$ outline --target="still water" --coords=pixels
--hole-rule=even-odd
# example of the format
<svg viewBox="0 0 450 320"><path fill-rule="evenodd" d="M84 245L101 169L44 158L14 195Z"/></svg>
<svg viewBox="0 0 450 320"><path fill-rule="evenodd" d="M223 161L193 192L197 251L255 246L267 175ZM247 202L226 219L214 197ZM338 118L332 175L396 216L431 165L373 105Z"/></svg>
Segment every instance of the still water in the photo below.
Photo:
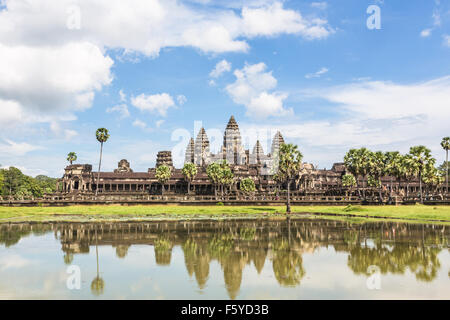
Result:
<svg viewBox="0 0 450 320"><path fill-rule="evenodd" d="M450 299L450 260L449 245L450 231L448 226L410 224L389 222L357 224L328 220L291 219L280 221L257 220L123 223L7 224L0 225L0 299L396 299Z"/></svg>

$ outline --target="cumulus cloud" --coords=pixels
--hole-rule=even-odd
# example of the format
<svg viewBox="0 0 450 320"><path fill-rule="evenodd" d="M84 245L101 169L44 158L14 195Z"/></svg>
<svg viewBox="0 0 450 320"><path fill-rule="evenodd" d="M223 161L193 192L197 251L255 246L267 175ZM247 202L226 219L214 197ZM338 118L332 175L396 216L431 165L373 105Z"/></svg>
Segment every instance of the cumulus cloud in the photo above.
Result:
<svg viewBox="0 0 450 320"><path fill-rule="evenodd" d="M224 59L216 64L215 68L210 72L209 76L213 78L217 78L221 76L223 73L231 71L231 63Z"/></svg>
<svg viewBox="0 0 450 320"><path fill-rule="evenodd" d="M80 15L80 28L74 31L67 27L67 22L77 11L68 13L68 8L73 7L73 0L61 0L56 3L51 0L36 0L31 3L25 0L6 0L8 8L0 13L0 37L9 42L17 42L33 44L38 41L53 45L65 42L69 39L81 41L87 41L110 48L124 49L128 52L138 52L150 56L157 56L163 47L191 46L206 52L215 52L246 51L249 46L241 37L272 36L283 33L294 34L310 39L322 38L328 36L331 30L326 21L305 18L297 11L284 8L282 3L277 1L269 4L263 3L249 7L243 6L240 13L223 7L206 4L202 6L193 6L174 0L131 0L126 3L120 0L98 0L94 2L87 0L77 1Z"/></svg>
<svg viewBox="0 0 450 320"><path fill-rule="evenodd" d="M321 77L321 76L329 71L330 70L324 67L321 68L321 69L314 73L307 74L306 73L305 78L309 79L313 78L317 78Z"/></svg>
<svg viewBox="0 0 450 320"><path fill-rule="evenodd" d="M109 113L118 113L120 117L120 119L123 119L129 117L130 115L128 108L126 104L120 104L106 109L106 112Z"/></svg>
<svg viewBox="0 0 450 320"><path fill-rule="evenodd" d="M244 35L250 38L258 36L273 36L284 33L289 34L297 34L307 39L318 39L327 37L334 31L327 26L327 21L318 18L312 19L307 19L302 16L300 12L283 8L282 3L278 2L258 8L252 8L244 7L242 10L242 15Z"/></svg>
<svg viewBox="0 0 450 320"><path fill-rule="evenodd" d="M269 116L284 116L292 113L291 109L284 109L283 102L288 96L282 93L270 93L277 85L277 80L273 77L272 72L266 72L267 66L263 63L259 63L252 65L247 64L241 69L233 71L237 81L225 87L227 92L235 103L244 105L247 109L247 115L257 118L265 118Z"/></svg>
<svg viewBox="0 0 450 320"><path fill-rule="evenodd" d="M105 57L99 48L87 42L79 43L71 43L58 47L42 47L10 46L0 43L0 105L12 107L13 112L0 113L0 122L12 120L28 120L33 119L37 121L41 118L40 114L53 114L57 117L63 112L70 113L88 108L92 105L95 91L101 90L103 86L111 83L112 79L110 71L113 62L109 57Z"/></svg>
<svg viewBox="0 0 450 320"><path fill-rule="evenodd" d="M142 111L146 111L154 113L158 113L162 116L167 116L167 110L171 107L175 107L175 103L173 99L170 95L166 93L161 94L150 95L142 94L136 97L131 98L131 104Z"/></svg>

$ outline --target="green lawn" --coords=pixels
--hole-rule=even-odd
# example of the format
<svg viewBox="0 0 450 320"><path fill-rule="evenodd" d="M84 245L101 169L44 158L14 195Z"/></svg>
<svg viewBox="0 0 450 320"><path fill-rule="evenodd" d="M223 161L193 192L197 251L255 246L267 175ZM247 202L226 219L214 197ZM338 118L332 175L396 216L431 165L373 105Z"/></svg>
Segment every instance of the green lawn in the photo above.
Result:
<svg viewBox="0 0 450 320"><path fill-rule="evenodd" d="M149 206L130 206L106 205L104 206L84 206L54 207L0 207L0 222L16 221L43 221L54 220L73 221L82 219L97 220L132 218L168 218L172 217L177 218L182 217L186 218L205 217L254 217L265 216L274 217L284 215L285 211L285 206L255 206L165 206L161 205ZM316 213L373 218L392 218L406 220L413 219L419 221L431 221L436 220L450 222L450 206L430 206L417 205L413 206L351 206L347 207L339 206L292 206L292 211L298 213Z"/></svg>

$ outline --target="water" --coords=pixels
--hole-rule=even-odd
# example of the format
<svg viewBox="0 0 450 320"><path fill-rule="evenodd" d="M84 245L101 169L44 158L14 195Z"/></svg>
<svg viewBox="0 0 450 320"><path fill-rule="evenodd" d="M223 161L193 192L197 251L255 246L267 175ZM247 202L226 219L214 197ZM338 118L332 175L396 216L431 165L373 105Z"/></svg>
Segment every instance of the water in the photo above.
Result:
<svg viewBox="0 0 450 320"><path fill-rule="evenodd" d="M290 221L218 221L83 224L0 224L0 299L238 299L450 299L450 277L449 228L444 226L395 223L376 223L354 224L330 220L291 219ZM76 274L79 269L80 289L76 288Z"/></svg>

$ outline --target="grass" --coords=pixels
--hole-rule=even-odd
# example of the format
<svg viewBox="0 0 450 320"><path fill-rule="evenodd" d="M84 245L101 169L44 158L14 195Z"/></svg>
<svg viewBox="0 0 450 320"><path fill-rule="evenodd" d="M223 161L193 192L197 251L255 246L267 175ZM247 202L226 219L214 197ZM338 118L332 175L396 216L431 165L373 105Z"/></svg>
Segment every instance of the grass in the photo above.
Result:
<svg viewBox="0 0 450 320"><path fill-rule="evenodd" d="M84 220L93 221L135 219L167 219L216 218L239 217L245 218L268 217L278 217L285 213L285 206L179 206L173 205L133 206L105 205L103 206L80 206L58 207L0 207L0 222L47 221L77 221ZM390 219L411 220L427 222L433 221L450 222L450 206L431 206L417 205L413 206L349 206L345 207L339 206L292 206L292 212L301 213L358 218L363 219Z"/></svg>

